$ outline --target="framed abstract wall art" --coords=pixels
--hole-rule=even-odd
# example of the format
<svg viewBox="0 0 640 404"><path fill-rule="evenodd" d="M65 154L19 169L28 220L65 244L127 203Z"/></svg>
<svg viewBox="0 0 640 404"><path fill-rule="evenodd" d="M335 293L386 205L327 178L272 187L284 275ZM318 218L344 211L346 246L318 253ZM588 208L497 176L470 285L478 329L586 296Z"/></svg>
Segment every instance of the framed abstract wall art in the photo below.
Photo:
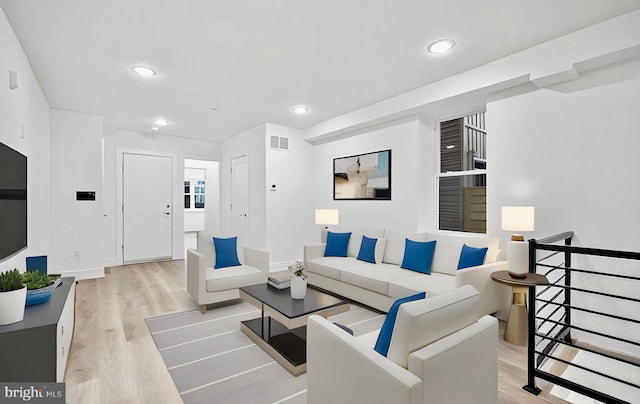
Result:
<svg viewBox="0 0 640 404"><path fill-rule="evenodd" d="M391 200L391 149L350 156L335 158L333 162L334 178L334 200Z"/></svg>

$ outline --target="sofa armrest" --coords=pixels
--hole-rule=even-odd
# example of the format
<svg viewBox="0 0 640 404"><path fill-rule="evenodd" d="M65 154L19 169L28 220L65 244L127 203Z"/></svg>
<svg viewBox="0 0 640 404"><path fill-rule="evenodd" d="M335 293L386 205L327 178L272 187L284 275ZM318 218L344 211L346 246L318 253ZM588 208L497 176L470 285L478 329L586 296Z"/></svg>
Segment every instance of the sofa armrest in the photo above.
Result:
<svg viewBox="0 0 640 404"><path fill-rule="evenodd" d="M201 296L204 296L206 285L206 268L203 262L205 258L201 253L193 249L187 249L187 289L191 296L200 304L201 300Z"/></svg>
<svg viewBox="0 0 640 404"><path fill-rule="evenodd" d="M355 338L326 319L313 314L308 320L307 331L307 378L308 384L307 399L309 404L319 404L344 402L365 403L422 403L422 381L415 375L374 351L372 347L365 346Z"/></svg>
<svg viewBox="0 0 640 404"><path fill-rule="evenodd" d="M325 250L326 244L318 244L320 245L316 245L304 246L304 258L305 265L309 259L319 258L324 256L324 252Z"/></svg>
<svg viewBox="0 0 640 404"><path fill-rule="evenodd" d="M267 282L268 277L269 273L269 253L266 251L259 250L248 247L243 247L244 253L245 264L260 269L262 273L263 282Z"/></svg>
<svg viewBox="0 0 640 404"><path fill-rule="evenodd" d="M457 271L456 276L456 289L468 284L472 286L478 290L482 294L478 315L480 316L493 313L503 308L504 296L504 290L501 289L498 284L491 279L491 273L500 270L507 270L507 261L498 261L491 263L462 269Z"/></svg>
<svg viewBox="0 0 640 404"><path fill-rule="evenodd" d="M498 321L494 317L484 316L474 323L429 345L414 352L409 355L409 370L423 380L424 402L433 403L466 403L493 404L498 402Z"/></svg>

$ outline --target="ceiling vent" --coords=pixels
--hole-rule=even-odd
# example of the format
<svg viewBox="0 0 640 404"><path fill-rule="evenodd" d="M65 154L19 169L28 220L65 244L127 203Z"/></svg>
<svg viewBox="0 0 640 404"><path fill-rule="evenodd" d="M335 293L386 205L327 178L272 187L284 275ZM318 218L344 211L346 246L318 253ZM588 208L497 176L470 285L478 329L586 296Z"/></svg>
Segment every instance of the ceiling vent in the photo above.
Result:
<svg viewBox="0 0 640 404"><path fill-rule="evenodd" d="M270 148L275 149L288 150L289 148L288 146L289 140L287 137L283 137L272 135L270 137Z"/></svg>

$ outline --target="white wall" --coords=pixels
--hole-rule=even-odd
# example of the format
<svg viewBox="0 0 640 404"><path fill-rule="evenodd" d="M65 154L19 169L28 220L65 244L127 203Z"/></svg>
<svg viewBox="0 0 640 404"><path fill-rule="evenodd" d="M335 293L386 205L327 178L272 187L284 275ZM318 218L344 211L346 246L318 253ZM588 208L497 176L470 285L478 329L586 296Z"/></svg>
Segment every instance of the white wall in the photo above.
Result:
<svg viewBox="0 0 640 404"><path fill-rule="evenodd" d="M544 90L488 104L487 119L491 155L488 176L488 232L500 233L500 206L505 205L535 205L535 231L526 237L541 238L572 229L576 236L575 245L618 250L640 251L640 187L640 170L637 166L640 138L638 134L637 115L640 110L640 75L636 69L629 80L568 93ZM638 324L621 326L599 317L574 312L574 318L578 324L634 340L640 333ZM637 309L624 302L576 294L573 303L596 310L602 310L637 318ZM638 298L638 282L624 281L620 282L604 277L577 277L574 281L612 293L621 293ZM585 269L621 271L638 276L639 263L609 262L604 268L598 259L578 259L574 264ZM601 341L590 335L575 333L581 339L638 355L640 351L630 352L628 346ZM509 236L503 232L502 240Z"/></svg>
<svg viewBox="0 0 640 404"><path fill-rule="evenodd" d="M319 230L314 224L316 207L314 202L312 190L316 188L316 179L313 175L315 162L314 157L315 148L303 140L300 130L294 128L267 123L265 143L270 146L270 136L288 137L288 150L266 148L266 164L267 248L269 252L272 268L285 267L294 260L302 260L304 245L314 243L319 236Z"/></svg>
<svg viewBox="0 0 640 404"><path fill-rule="evenodd" d="M267 215L266 204L266 146L265 142L266 124L262 124L243 132L224 142L223 147L223 157L221 163L221 228L213 230L227 232L231 231L231 161L235 158L248 155L249 183L249 236L244 238L245 245L254 248L267 250L267 234L266 219Z"/></svg>
<svg viewBox="0 0 640 404"><path fill-rule="evenodd" d="M28 61L19 43L2 10L0 10L0 141L28 157L28 247L20 252L0 262L0 272L16 268L23 272L25 268L25 256L48 255L50 250L49 243L50 214L49 203L49 151L50 141L49 106L34 76ZM8 83L9 69L18 73L18 89L10 91Z"/></svg>
<svg viewBox="0 0 640 404"><path fill-rule="evenodd" d="M105 266L122 265L122 217L120 206L122 199L121 179L122 175L122 166L116 162L121 161L123 151L133 151L175 156L175 165L176 169L174 186L173 245L173 259L184 259L184 239L183 184L184 162L185 158L208 160L219 160L222 153L220 143L174 137L157 134L140 133L124 130L117 130L112 133L104 133L104 184L103 253Z"/></svg>
<svg viewBox="0 0 640 404"><path fill-rule="evenodd" d="M103 121L102 116L58 109L50 109L51 137L50 179L51 189L51 217L49 267L50 271L71 275L79 279L98 276L103 276L102 239L102 147ZM96 193L96 201L76 201L76 191L91 191Z"/></svg>
<svg viewBox="0 0 640 404"><path fill-rule="evenodd" d="M433 148L433 131L416 117L410 121L379 129L352 137L313 147L311 179L313 186L308 188L314 195L315 208L339 208L340 227L359 229L385 229L391 238L419 231L433 230L432 212L433 176L432 152ZM377 151L391 148L391 185L391 201L366 200L362 201L345 200L333 201L333 158ZM313 217L311 213L309 220L313 225ZM318 238L315 242L319 242L319 227Z"/></svg>

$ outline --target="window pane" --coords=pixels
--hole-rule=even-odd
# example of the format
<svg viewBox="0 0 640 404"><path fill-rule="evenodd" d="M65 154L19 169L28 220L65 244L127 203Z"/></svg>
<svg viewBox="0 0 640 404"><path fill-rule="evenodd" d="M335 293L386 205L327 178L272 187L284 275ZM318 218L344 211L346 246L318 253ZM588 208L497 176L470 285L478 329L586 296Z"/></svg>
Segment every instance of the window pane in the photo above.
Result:
<svg viewBox="0 0 640 404"><path fill-rule="evenodd" d="M185 194L190 193L190 181L184 181L184 192Z"/></svg>
<svg viewBox="0 0 640 404"><path fill-rule="evenodd" d="M184 195L184 207L185 209L189 209L190 207L190 195Z"/></svg>
<svg viewBox="0 0 640 404"><path fill-rule="evenodd" d="M449 177L439 177L439 226L440 230L446 230L479 233L486 233L486 175L473 175Z"/></svg>
<svg viewBox="0 0 640 404"><path fill-rule="evenodd" d="M194 200L195 209L196 208L204 208L205 206L205 196L202 194L198 194L200 195L195 195Z"/></svg>

